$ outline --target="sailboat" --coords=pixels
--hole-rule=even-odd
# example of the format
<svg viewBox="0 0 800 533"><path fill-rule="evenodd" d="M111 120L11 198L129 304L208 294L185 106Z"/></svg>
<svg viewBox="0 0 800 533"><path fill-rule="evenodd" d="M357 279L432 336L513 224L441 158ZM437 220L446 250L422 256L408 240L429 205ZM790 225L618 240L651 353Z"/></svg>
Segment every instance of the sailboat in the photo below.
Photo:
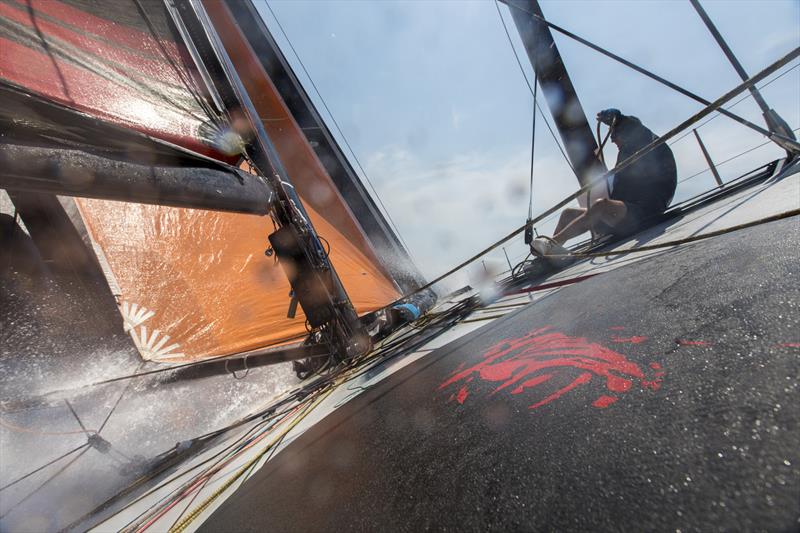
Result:
<svg viewBox="0 0 800 533"><path fill-rule="evenodd" d="M6 375L0 407L3 482L0 488L0 523L3 530L185 531L466 529L791 529L798 512L797 337L798 146L791 128L764 102L765 128L722 107L784 67L800 55L797 49L751 76L740 67L743 81L620 166L720 111L780 145L788 154L677 205L630 238L590 240L571 247L574 262L564 267L528 259L482 285L445 292L439 283L574 200L589 203L604 189L608 173L551 31L567 31L548 22L535 0L507 0L510 11L580 185L574 194L436 279L425 279L327 126L250 0L115 0L109 2L6 0L0 3L0 103L3 205L2 364ZM303 379L289 392L269 388L267 378L295 373Z"/></svg>

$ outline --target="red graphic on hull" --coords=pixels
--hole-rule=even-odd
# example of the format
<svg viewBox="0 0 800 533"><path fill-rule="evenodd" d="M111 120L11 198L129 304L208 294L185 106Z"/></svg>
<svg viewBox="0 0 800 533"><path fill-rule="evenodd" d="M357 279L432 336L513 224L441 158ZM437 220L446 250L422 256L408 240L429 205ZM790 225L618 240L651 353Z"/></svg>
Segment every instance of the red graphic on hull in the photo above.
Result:
<svg viewBox="0 0 800 533"><path fill-rule="evenodd" d="M640 366L626 359L624 355L580 337L571 337L544 327L531 332L519 338L502 341L487 350L479 363L464 369L459 368L440 386L440 390L457 384L460 388L449 399L462 405L481 384L493 384L490 396L503 391L515 395L538 389L556 377L563 384L563 376L572 377L571 373L576 369L579 373L568 383L530 405L528 409L536 409L556 400L576 388L587 384L598 378L605 386L607 394L602 394L591 404L597 408L605 408L616 402L621 394L629 392L637 382L642 389L658 390L665 373L659 363L651 363L647 376Z"/></svg>

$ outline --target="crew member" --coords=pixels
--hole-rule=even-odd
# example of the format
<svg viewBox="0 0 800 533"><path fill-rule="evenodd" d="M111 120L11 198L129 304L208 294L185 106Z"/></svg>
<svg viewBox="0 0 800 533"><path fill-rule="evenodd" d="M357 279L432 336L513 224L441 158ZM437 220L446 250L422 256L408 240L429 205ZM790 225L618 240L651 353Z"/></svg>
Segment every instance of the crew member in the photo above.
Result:
<svg viewBox="0 0 800 533"><path fill-rule="evenodd" d="M591 230L599 234L623 237L638 232L647 220L663 213L671 203L677 184L676 164L671 149L665 144L661 144L630 165L610 175L608 181L609 197L595 200L589 208L567 208L562 212L553 237L540 237L534 240L531 246L534 253L541 256L569 254L563 245L569 240ZM637 117L623 115L618 109L609 109L597 113L597 120L610 127L610 139L619 149L617 166L658 137L640 122Z"/></svg>

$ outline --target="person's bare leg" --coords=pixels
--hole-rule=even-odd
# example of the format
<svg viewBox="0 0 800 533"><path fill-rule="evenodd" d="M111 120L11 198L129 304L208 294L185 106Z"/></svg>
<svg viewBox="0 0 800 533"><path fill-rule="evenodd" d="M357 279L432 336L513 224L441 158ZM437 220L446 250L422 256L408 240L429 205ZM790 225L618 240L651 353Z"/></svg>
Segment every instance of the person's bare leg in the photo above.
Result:
<svg viewBox="0 0 800 533"><path fill-rule="evenodd" d="M589 213L590 223L592 226L598 222L601 222L608 226L613 227L623 220L627 212L627 208L624 202L618 200L606 199L598 199L592 206Z"/></svg>
<svg viewBox="0 0 800 533"><path fill-rule="evenodd" d="M574 219L560 231L555 233L553 240L562 245L569 240L582 234L588 231L599 221L613 227L617 223L623 219L627 211L625 204L619 200L599 199L594 202L589 210Z"/></svg>
<svg viewBox="0 0 800 533"><path fill-rule="evenodd" d="M586 213L587 209L585 208L567 208L562 211L556 227L553 234L558 234L567 226L578 217Z"/></svg>
<svg viewBox="0 0 800 533"><path fill-rule="evenodd" d="M554 234L553 240L562 245L569 240L588 231L591 227L589 212L587 212L575 218L565 227L560 231Z"/></svg>

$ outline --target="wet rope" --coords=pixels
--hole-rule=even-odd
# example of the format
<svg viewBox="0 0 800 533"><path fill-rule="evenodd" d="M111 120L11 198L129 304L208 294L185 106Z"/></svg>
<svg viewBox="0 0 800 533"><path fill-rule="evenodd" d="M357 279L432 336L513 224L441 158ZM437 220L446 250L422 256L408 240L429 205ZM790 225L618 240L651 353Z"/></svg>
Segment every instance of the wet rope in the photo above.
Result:
<svg viewBox="0 0 800 533"><path fill-rule="evenodd" d="M171 533L181 533L210 505L243 475L252 467L255 465L281 440L292 430L320 403L331 394L334 388L330 388L329 390L322 394L301 413L296 416L279 435L268 444L267 447L245 464L232 476L222 485L199 505L192 510L185 518L168 531ZM138 531L146 529L153 522L150 522Z"/></svg>

